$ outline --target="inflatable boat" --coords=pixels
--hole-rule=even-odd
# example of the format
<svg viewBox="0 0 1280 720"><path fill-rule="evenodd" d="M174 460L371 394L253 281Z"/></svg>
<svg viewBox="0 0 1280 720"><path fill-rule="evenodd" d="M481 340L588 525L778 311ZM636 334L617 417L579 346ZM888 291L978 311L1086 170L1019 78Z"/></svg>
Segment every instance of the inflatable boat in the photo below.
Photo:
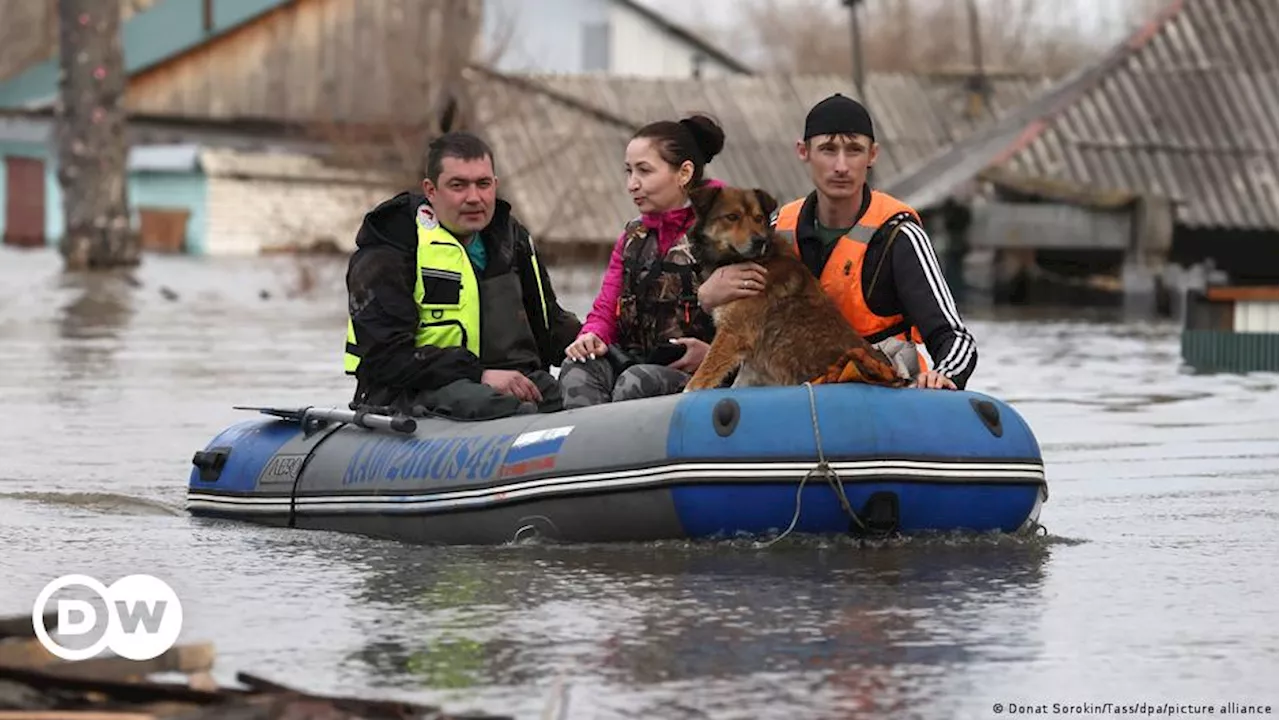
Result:
<svg viewBox="0 0 1280 720"><path fill-rule="evenodd" d="M425 544L496 544L533 536L568 542L640 541L796 534L909 534L938 531L1017 532L1035 528L1048 490L1039 446L1030 428L1009 405L977 392L885 388L859 384L709 390L551 413L469 422L439 417L396 417L332 408L244 408L265 414L228 427L194 455L188 488L188 511L196 516L228 518L280 526L348 532Z"/></svg>

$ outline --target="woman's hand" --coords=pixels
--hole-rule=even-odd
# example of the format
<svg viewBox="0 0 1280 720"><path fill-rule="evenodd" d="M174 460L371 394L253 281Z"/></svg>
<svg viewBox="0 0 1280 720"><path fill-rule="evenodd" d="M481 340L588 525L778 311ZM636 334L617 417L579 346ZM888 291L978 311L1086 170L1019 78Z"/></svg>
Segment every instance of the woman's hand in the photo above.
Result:
<svg viewBox="0 0 1280 720"><path fill-rule="evenodd" d="M668 365L670 368L691 374L695 372L702 362L710 348L709 344L696 338L684 337L671 339L672 343L686 346L686 352L682 357Z"/></svg>
<svg viewBox="0 0 1280 720"><path fill-rule="evenodd" d="M565 356L576 362L584 362L589 359L604 357L607 351L607 346L594 332L584 332L578 338L565 349Z"/></svg>
<svg viewBox="0 0 1280 720"><path fill-rule="evenodd" d="M708 312L719 306L735 300L756 296L765 289L767 270L762 266L752 261L719 267L698 289L698 300L701 307Z"/></svg>

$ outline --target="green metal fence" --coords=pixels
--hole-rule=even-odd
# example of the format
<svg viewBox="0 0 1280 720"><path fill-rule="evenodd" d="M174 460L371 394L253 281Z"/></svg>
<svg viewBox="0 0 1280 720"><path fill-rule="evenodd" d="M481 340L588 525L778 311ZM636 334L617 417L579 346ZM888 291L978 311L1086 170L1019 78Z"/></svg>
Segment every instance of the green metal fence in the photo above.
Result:
<svg viewBox="0 0 1280 720"><path fill-rule="evenodd" d="M1275 372L1280 371L1280 333L1238 333L1227 331L1205 330L1184 330L1181 339L1181 350L1183 361L1197 371L1206 372L1229 372L1238 373L1264 371Z"/></svg>

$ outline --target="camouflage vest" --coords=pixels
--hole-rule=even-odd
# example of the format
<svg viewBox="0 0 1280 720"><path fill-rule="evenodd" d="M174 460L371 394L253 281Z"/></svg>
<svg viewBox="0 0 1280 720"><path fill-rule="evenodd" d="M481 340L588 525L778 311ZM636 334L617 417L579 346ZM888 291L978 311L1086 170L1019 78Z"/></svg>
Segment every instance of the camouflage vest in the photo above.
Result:
<svg viewBox="0 0 1280 720"><path fill-rule="evenodd" d="M676 337L694 337L709 343L713 338L714 328L711 317L698 306L697 289L701 283L700 270L690 251L688 239L683 236L676 241L664 257L657 257L657 233L649 230L640 219L627 223L622 253L623 269L622 286L617 309L617 345L642 358L655 348Z"/></svg>

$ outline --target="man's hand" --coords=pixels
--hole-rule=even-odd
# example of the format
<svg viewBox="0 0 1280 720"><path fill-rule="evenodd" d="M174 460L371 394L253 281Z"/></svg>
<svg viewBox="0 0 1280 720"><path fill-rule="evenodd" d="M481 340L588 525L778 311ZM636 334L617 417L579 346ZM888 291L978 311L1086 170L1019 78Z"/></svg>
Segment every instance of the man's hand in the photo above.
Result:
<svg viewBox="0 0 1280 720"><path fill-rule="evenodd" d="M695 372L702 362L710 348L709 344L696 338L683 337L674 339L670 342L686 346L686 352L682 357L668 365L670 368L691 374Z"/></svg>
<svg viewBox="0 0 1280 720"><path fill-rule="evenodd" d="M589 359L604 357L607 351L607 346L598 336L591 332L584 332L572 343L565 348L565 356L576 362L583 362Z"/></svg>
<svg viewBox="0 0 1280 720"><path fill-rule="evenodd" d="M928 371L919 374L916 378L915 383L915 387L919 388L934 389L943 389L956 390L957 386L951 379L935 371Z"/></svg>
<svg viewBox="0 0 1280 720"><path fill-rule="evenodd" d="M717 307L732 301L755 296L764 290L768 270L753 261L719 267L698 289L698 300L701 307L708 312Z"/></svg>
<svg viewBox="0 0 1280 720"><path fill-rule="evenodd" d="M481 382L504 394L512 395L522 401L538 403L542 401L542 396L537 386L534 382L518 371L493 369L484 371L481 376Z"/></svg>

